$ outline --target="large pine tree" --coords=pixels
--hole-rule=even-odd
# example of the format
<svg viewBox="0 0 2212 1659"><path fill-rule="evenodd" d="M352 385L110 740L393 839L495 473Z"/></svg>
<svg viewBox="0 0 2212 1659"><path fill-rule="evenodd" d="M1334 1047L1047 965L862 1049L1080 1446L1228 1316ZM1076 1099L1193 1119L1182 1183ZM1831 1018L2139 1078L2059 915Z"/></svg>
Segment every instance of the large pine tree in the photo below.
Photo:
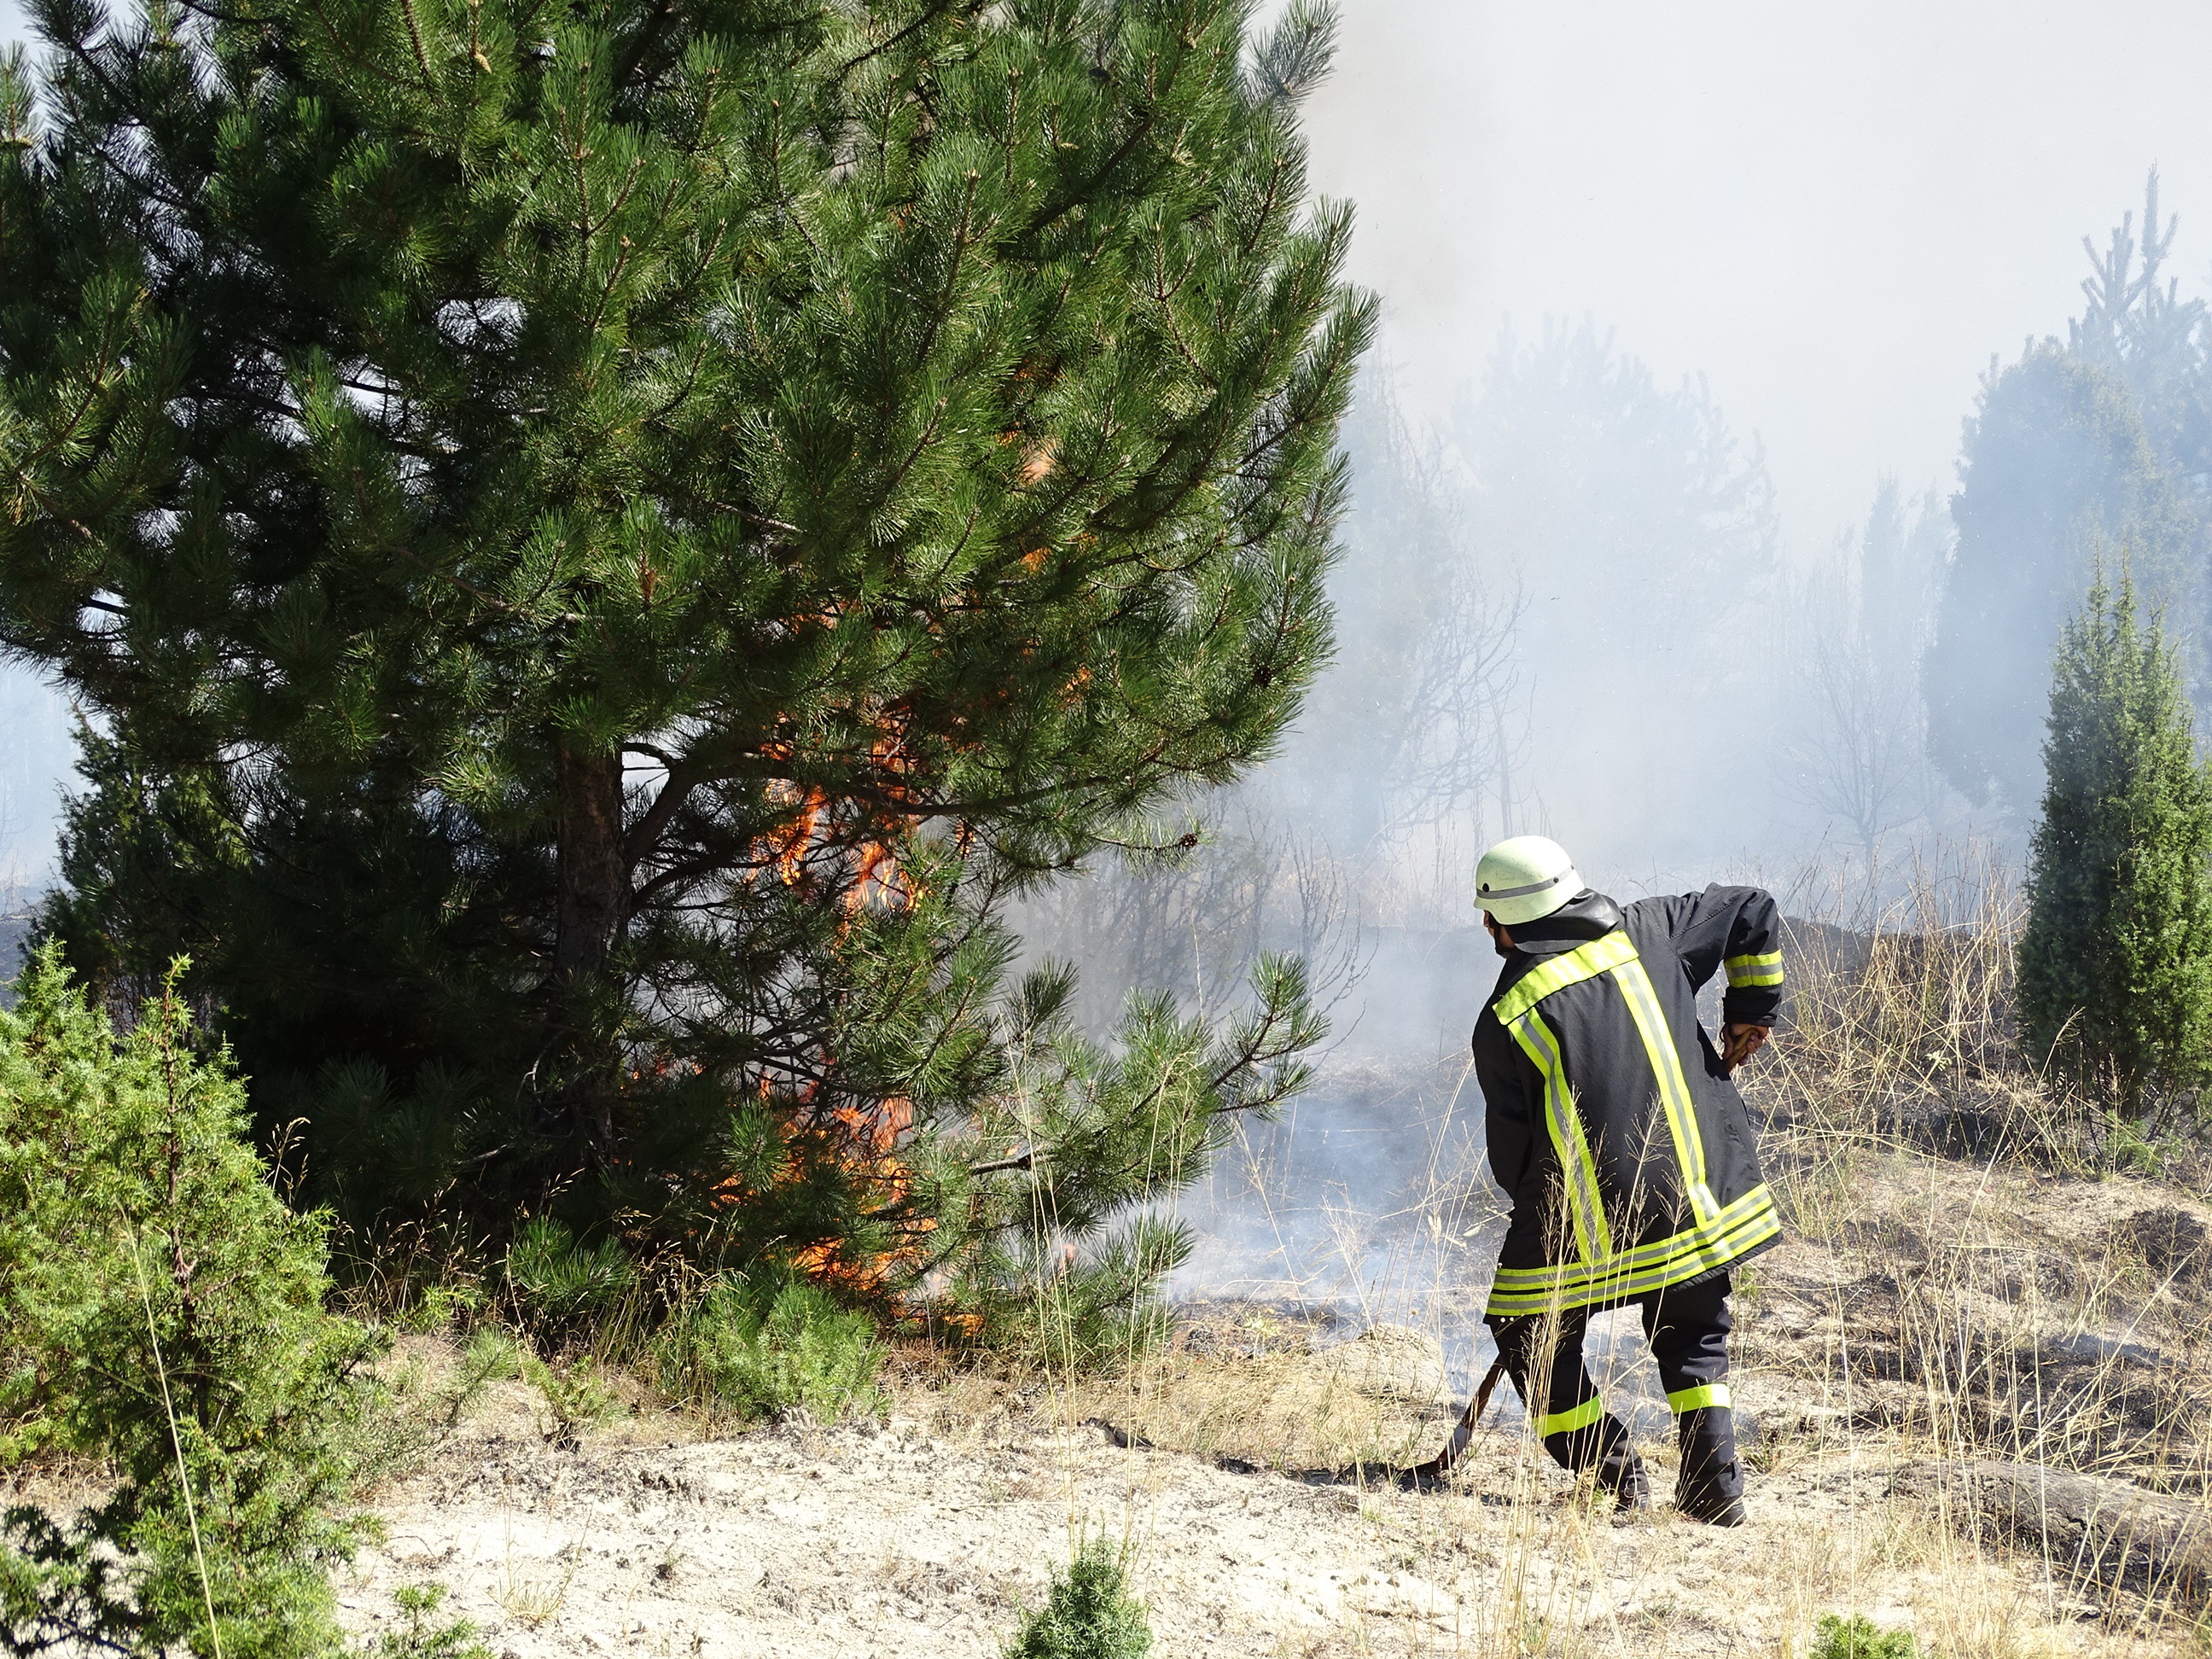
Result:
<svg viewBox="0 0 2212 1659"><path fill-rule="evenodd" d="M2212 777L2197 754L2191 712L2159 618L2140 619L2131 582L2110 590L2100 574L2063 637L2054 665L2045 757L2048 780L2032 848L2029 921L2021 945L2018 997L2024 1039L2033 1059L2095 1084L2117 1085L2124 1110L2139 1114L2154 1091L2197 1085L2212 1060Z"/></svg>
<svg viewBox="0 0 2212 1659"><path fill-rule="evenodd" d="M81 869L168 872L161 905L93 883L57 919L87 967L185 950L269 1115L310 1120L311 1165L358 1214L459 1190L501 1206L554 1198L587 1223L909 1277L1018 1217L1090 1225L1218 1139L1221 1111L1274 1097L1313 1030L1293 971L1267 973L1250 1024L1214 1031L1144 1003L1115 1059L1073 1040L1054 980L1004 994L1000 900L1266 751L1330 647L1323 580L1345 488L1334 438L1372 311L1340 282L1349 210L1307 205L1295 98L1326 62L1328 16L1299 4L1255 52L1240 0L147 0L130 15L82 0L38 0L43 67L8 70L0 186L1 630L98 715L126 796L80 805Z"/></svg>

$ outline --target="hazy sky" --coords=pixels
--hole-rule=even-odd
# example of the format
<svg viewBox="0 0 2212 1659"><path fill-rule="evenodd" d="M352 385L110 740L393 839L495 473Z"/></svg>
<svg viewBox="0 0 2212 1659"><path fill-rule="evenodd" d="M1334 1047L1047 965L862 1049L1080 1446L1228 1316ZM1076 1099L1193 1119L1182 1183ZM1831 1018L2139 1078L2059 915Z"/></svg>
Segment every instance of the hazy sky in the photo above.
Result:
<svg viewBox="0 0 2212 1659"><path fill-rule="evenodd" d="M2163 210L2182 216L2170 270L2200 292L2212 270L2212 5L2193 4L1710 3L1499 3L1493 0L1348 0L1336 75L1309 103L1316 186L1358 203L1355 276L1385 295L1394 320L1386 347L1410 396L1433 404L1477 369L1504 316L1533 330L1546 315L1595 315L1665 381L1702 370L1736 431L1764 437L1790 543L1817 547L1863 511L1878 473L1951 487L1960 426L1991 352L2014 356L2028 334L2062 333L2087 267L2079 237L2105 232L2140 200L2146 169L2160 166Z"/></svg>
<svg viewBox="0 0 2212 1659"><path fill-rule="evenodd" d="M1432 404L1477 369L1500 320L1593 314L1665 380L1702 370L1737 430L1765 438L1792 543L1816 546L1861 512L1879 472L1949 486L1961 419L1991 352L2015 354L2026 336L2062 331L2086 267L2078 240L2139 204L2144 172L2155 161L2182 225L2172 268L2191 291L2212 273L2212 5L2143 0L2063 6L1857 0L1848 5L1505 0L1348 0L1336 76L1309 104L1316 186L1359 204L1355 275L1387 296L1394 322L1386 346L1410 395ZM21 8L0 0L0 29L20 33Z"/></svg>
<svg viewBox="0 0 2212 1659"><path fill-rule="evenodd" d="M2212 5L2142 1L2066 7L1860 0L1852 4L1347 0L1338 70L1309 105L1316 187L1359 204L1353 275L1386 296L1391 320L1383 348L1415 406L1434 409L1480 368L1501 319L1593 314L1666 380L1702 371L1738 434L1764 438L1790 545L1818 550L1863 511L1879 473L1893 471L1911 488L1952 484L1961 421L1991 354L2015 355L2027 335L2062 331L2087 267L2079 241L2139 204L2145 169L2160 164L2166 208L2182 216L2172 268L2188 293L2212 289ZM20 727L0 749L20 835L51 787L27 775L36 747ZM0 0L0 28L18 33L21 11Z"/></svg>

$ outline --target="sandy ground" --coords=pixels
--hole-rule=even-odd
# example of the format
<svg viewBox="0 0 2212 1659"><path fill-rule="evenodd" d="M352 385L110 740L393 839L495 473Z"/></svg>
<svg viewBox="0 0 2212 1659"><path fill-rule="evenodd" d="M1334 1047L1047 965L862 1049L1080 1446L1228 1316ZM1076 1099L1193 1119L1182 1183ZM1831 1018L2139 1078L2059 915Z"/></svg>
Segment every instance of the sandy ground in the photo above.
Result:
<svg viewBox="0 0 2212 1659"><path fill-rule="evenodd" d="M1085 1527L1127 1545L1162 1655L1309 1656L1376 1653L1786 1652L1819 1612L1842 1607L1927 1631L1964 1623L2006 1633L1984 1651L2186 1652L2177 1632L2128 1629L2136 1614L2051 1584L2032 1564L1991 1559L1929 1534L1886 1503L1887 1469L1819 1462L1755 1481L1750 1528L1724 1533L1656 1513L1628 1520L1597 1513L1498 1436L1469 1493L1443 1495L1316 1485L1277 1473L1233 1474L1187 1454L1119 1449L1096 1428L1054 1434L1011 1427L949 1438L902 1413L882 1431L781 1426L725 1442L554 1449L535 1438L477 1437L392 1497L384 1544L362 1554L342 1598L364 1626L386 1617L398 1584L438 1582L499 1655L525 1659L594 1653L787 1656L994 1654Z"/></svg>
<svg viewBox="0 0 2212 1659"><path fill-rule="evenodd" d="M2076 1581L2032 1550L1978 1542L1890 1492L1893 1472L1993 1415L1988 1409L1930 1415L1925 1364L1905 1352L1929 1306L1992 1333L1990 1352L2040 1344L2037 1389L2069 1398L2073 1430L2093 1396L2122 1477L2152 1470L2148 1440L2125 1437L2130 1412L2153 1411L2165 1489L2203 1494L2203 1307L2168 1275L2125 1304L2082 1275L2117 1258L2113 1237L2177 1200L2141 1183L2004 1187L1938 1165L1890 1170L1884 1224L1773 1252L1743 1303L1739 1392L1761 1422L1747 1528L1716 1532L1658 1510L1626 1518L1593 1506L1518 1431L1509 1390L1449 1494L1333 1481L1310 1466L1317 1451L1432 1450L1450 1417L1440 1359L1409 1333L1377 1364L1365 1347L1316 1352L1257 1312L1245 1322L1269 1334L1241 1347L1218 1328L1131 1379L1021 1389L972 1379L902 1385L887 1424L821 1427L799 1421L703 1441L679 1419L642 1414L563 1450L544 1437L531 1391L507 1382L427 1465L380 1497L385 1536L339 1584L348 1619L365 1631L385 1624L398 1586L434 1582L503 1659L610 1653L857 1659L861 1656L994 1656L1086 1530L1122 1545L1164 1656L1796 1654L1826 1611L1913 1628L1944 1659L2204 1652L2194 1613ZM1664 1442L1651 1441L1656 1487L1672 1489ZM2073 1287L2045 1301L2035 1285L2054 1277ZM1949 1272L1948 1300L1923 1287Z"/></svg>

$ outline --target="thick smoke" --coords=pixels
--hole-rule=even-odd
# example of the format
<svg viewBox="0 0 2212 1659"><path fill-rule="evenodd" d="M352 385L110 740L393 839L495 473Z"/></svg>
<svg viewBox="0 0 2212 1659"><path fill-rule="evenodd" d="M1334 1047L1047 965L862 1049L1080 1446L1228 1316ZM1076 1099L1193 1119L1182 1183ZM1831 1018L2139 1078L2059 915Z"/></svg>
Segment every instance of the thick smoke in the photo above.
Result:
<svg viewBox="0 0 2212 1659"><path fill-rule="evenodd" d="M1468 901L1474 855L1499 834L1542 830L1570 845L1590 880L1624 898L1737 876L1879 895L1885 873L1931 836L1984 836L2016 849L2033 807L2049 647L2094 558L2126 559L2167 608L2200 697L2212 680L2203 582L2212 437L2201 295L2212 260L2212 107L2197 82L2212 52L2212 9L2163 3L2053 9L1874 3L1820 13L1742 0L1639 9L1366 0L1347 9L1335 71L1306 102L1315 185L1358 204L1354 275L1382 295L1389 320L1346 438L1357 488L1336 583L1340 654L1283 749L1237 789L1188 805L1209 838L1176 867L1103 865L1027 904L1029 945L1083 968L1086 1017L1103 1027L1131 986L1169 986L1193 1008L1219 1008L1261 949L1305 953L1334 1002L1332 1069L1291 1122L1256 1132L1191 1206L1222 1248L1201 1255L1211 1280L1380 1305L1378 1285L1459 1283L1483 1241L1479 1108L1462 1056L1496 963ZM69 746L67 710L19 669L0 680L0 887L49 881ZM2164 201L2110 234L2157 161ZM0 30L21 39L21 13L0 0Z"/></svg>
<svg viewBox="0 0 2212 1659"><path fill-rule="evenodd" d="M2212 248L2212 125L2180 70L2146 61L2142 34L2212 46L2212 18L2154 8L2094 19L1880 7L1832 21L1748 5L1595 14L1376 0L1352 17L1336 76L1310 103L1317 181L1361 204L1360 274L1384 295L1391 322L1347 440L1358 484L1339 585L1340 658L1284 750L1258 778L1200 811L1217 836L1182 876L1097 871L1088 882L1128 910L1243 857L1253 908L1242 936L1285 949L1314 935L1313 891L1328 894L1340 1046L1295 1123L1259 1128L1188 1212L1210 1237L1180 1288L1315 1297L1367 1317L1423 1300L1470 1352L1455 1315L1487 1267L1479 1099L1462 1074L1467 1033L1496 967L1468 902L1474 854L1498 834L1541 830L1567 842L1594 883L1624 898L1735 878L1765 880L1797 909L1875 916L1929 848L1977 842L2017 859L2035 810L2051 646L2098 558L2133 568L2206 685L2206 337L2196 304ZM2118 388L2117 405L2041 421L2008 448L1998 441L2052 356L2079 382ZM1215 996L1235 978L1226 931L1184 916L1184 946L1149 963L1188 995L1199 957ZM1108 935L1080 955L1102 1015L1127 976ZM2134 208L2154 159L2165 201ZM1262 872L1248 849L1271 838L1278 856Z"/></svg>

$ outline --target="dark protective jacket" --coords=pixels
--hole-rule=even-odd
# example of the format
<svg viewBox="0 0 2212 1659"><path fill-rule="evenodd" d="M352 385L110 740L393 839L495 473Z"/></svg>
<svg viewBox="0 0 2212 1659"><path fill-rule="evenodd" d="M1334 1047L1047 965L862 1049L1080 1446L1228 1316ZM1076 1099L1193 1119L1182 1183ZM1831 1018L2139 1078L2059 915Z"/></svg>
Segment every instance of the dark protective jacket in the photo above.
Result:
<svg viewBox="0 0 2212 1659"><path fill-rule="evenodd" d="M1486 1312L1498 1316L1614 1305L1654 1291L1706 1279L1778 1241L1780 1224L1759 1171L1753 1125L1747 1108L1697 1016L1696 994L1718 971L1727 971L1723 1022L1772 1025L1784 981L1777 905L1763 890L1714 885L1699 894L1641 900L1625 908L1588 890L1549 918L1511 928L1515 944L1473 1035L1474 1060L1486 1099L1489 1157L1494 1176L1514 1205Z"/></svg>

